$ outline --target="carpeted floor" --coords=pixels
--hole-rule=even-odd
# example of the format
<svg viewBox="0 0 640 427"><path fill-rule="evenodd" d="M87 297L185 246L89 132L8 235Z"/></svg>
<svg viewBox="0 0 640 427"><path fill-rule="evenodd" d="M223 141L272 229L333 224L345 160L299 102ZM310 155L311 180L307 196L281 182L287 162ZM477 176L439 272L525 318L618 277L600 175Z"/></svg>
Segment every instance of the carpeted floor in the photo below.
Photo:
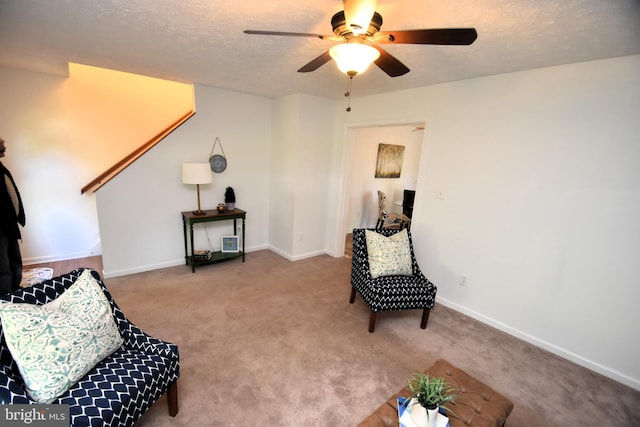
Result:
<svg viewBox="0 0 640 427"><path fill-rule="evenodd" d="M148 333L179 345L181 358L181 377L179 381L180 413L173 419L168 414L164 397L138 423L138 427L163 426L354 426L404 385L409 377L442 357L498 390L515 402L515 409L507 421L506 427L534 426L640 426L640 392L603 377L440 305L432 311L427 329L419 329L420 310L379 314L374 334L367 332L369 312L359 296L354 304L349 304L351 259L322 256L292 263L267 250L248 253L245 264L238 259L197 269L195 273L185 266L108 279L106 283L119 305L132 321Z"/></svg>

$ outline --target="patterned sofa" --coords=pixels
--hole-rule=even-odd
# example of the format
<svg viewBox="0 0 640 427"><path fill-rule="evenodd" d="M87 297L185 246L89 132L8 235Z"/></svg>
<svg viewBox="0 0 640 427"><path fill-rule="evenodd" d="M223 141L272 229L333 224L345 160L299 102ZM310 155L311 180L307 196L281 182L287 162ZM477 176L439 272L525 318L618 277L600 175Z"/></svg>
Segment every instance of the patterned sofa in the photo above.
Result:
<svg viewBox="0 0 640 427"><path fill-rule="evenodd" d="M179 356L177 346L149 336L130 322L116 304L96 271L88 270L99 285L109 304L115 324L122 339L122 345L92 368L77 382L48 404L68 404L70 408L70 425L75 426L132 426L166 391L170 415L175 416L178 411L177 380L179 376ZM30 404L37 403L27 391L24 379L7 344L8 331L4 331L0 325L0 404ZM64 294L79 278L85 269L78 269L64 275L0 296L0 302L23 303L39 306L49 303ZM86 273L83 277L91 278Z"/></svg>

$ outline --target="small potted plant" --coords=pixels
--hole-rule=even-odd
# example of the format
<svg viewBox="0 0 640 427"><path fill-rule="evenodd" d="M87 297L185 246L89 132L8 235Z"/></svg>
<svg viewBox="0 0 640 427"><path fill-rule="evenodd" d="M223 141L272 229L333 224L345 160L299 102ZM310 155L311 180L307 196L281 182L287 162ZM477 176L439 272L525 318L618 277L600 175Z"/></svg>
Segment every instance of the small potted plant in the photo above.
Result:
<svg viewBox="0 0 640 427"><path fill-rule="evenodd" d="M445 405L448 403L454 403L456 396L455 389L447 385L442 377L431 377L425 373L417 373L408 381L408 387L412 394L409 405L411 405L411 417L416 424L421 427L434 427L436 420L440 406L449 412L449 410Z"/></svg>
<svg viewBox="0 0 640 427"><path fill-rule="evenodd" d="M225 191L224 199L226 206L226 210L229 211L234 210L235 206L236 199L234 190L232 187L228 186Z"/></svg>

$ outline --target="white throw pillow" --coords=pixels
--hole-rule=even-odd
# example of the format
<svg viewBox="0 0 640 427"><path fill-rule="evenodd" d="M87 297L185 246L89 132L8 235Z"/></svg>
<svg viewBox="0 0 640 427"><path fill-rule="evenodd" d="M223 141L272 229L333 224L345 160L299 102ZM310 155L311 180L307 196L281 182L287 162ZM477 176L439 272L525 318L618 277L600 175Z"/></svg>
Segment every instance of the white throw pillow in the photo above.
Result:
<svg viewBox="0 0 640 427"><path fill-rule="evenodd" d="M388 237L369 230L365 230L365 235L371 276L375 278L383 276L398 275L412 275L412 262L407 229L403 230Z"/></svg>
<svg viewBox="0 0 640 427"><path fill-rule="evenodd" d="M0 317L7 345L23 377L27 391L32 399L40 403L50 403L74 385L99 362L110 355L122 345L123 341L112 315L111 307L98 282L94 279L89 270L85 270L71 286L57 299L47 304L39 306L23 303L0 303Z"/></svg>

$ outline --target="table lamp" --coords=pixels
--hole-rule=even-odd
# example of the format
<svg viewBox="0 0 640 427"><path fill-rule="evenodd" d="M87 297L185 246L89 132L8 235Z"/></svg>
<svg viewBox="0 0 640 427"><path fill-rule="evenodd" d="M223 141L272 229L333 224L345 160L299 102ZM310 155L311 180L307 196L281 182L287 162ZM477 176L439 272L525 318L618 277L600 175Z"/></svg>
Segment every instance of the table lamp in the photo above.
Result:
<svg viewBox="0 0 640 427"><path fill-rule="evenodd" d="M183 163L182 168L182 182L185 184L195 184L197 189L197 195L198 209L192 213L195 215L205 215L205 211L201 210L200 199L199 184L205 184L212 183L212 175L209 163Z"/></svg>

